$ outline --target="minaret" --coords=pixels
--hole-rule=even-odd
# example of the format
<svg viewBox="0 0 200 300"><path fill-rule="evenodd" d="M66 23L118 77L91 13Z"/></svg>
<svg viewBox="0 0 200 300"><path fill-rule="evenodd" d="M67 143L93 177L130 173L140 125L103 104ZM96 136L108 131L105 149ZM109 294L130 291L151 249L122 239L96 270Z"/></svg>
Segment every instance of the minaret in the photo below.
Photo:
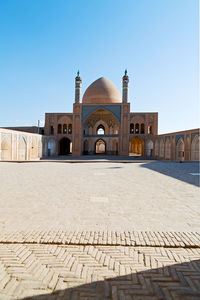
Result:
<svg viewBox="0 0 200 300"><path fill-rule="evenodd" d="M122 93L122 101L123 103L127 103L128 101L128 88L129 78L127 74L127 70L125 70L125 73L122 80L122 90L123 88Z"/></svg>
<svg viewBox="0 0 200 300"><path fill-rule="evenodd" d="M78 70L77 75L75 79L75 103L80 103L81 101L81 94L82 80L80 76L80 72Z"/></svg>

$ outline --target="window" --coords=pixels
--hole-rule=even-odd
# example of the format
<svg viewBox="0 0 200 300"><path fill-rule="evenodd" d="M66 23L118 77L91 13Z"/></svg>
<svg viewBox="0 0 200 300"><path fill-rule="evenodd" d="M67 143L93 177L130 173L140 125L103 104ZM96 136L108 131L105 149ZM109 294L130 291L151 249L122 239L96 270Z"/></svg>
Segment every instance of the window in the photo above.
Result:
<svg viewBox="0 0 200 300"><path fill-rule="evenodd" d="M134 124L132 122L130 125L130 134L134 134Z"/></svg>
<svg viewBox="0 0 200 300"><path fill-rule="evenodd" d="M69 124L68 127L68 134L72 134L72 124Z"/></svg>
<svg viewBox="0 0 200 300"><path fill-rule="evenodd" d="M58 131L57 129L58 134L61 134L62 130L62 125L60 124L58 124Z"/></svg>
<svg viewBox="0 0 200 300"><path fill-rule="evenodd" d="M144 123L141 124L141 129L140 133L143 134L144 134L144 130L145 132L144 127Z"/></svg>
<svg viewBox="0 0 200 300"><path fill-rule="evenodd" d="M67 133L67 124L64 124L63 127L63 132L64 134Z"/></svg>
<svg viewBox="0 0 200 300"><path fill-rule="evenodd" d="M152 125L149 125L148 128L148 134L152 134Z"/></svg>
<svg viewBox="0 0 200 300"><path fill-rule="evenodd" d="M140 124L136 123L135 128L135 133L138 134L139 134L139 125Z"/></svg>
<svg viewBox="0 0 200 300"><path fill-rule="evenodd" d="M97 134L100 135L104 135L105 133L105 129L103 125L99 125L97 128Z"/></svg>
<svg viewBox="0 0 200 300"><path fill-rule="evenodd" d="M50 134L53 135L54 135L54 127L52 126L50 126Z"/></svg>

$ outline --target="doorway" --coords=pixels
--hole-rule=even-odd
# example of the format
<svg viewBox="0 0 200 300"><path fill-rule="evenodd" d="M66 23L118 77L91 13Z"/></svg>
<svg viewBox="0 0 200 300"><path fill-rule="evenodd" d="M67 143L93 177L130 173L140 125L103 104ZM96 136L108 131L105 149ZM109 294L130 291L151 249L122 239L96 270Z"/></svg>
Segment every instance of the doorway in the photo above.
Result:
<svg viewBox="0 0 200 300"><path fill-rule="evenodd" d="M106 144L104 140L102 139L98 139L100 140L96 141L95 146L95 153L98 154L105 154L106 152Z"/></svg>
<svg viewBox="0 0 200 300"><path fill-rule="evenodd" d="M69 155L71 153L70 148L71 141L67 138L66 139L65 137L61 139L59 143L59 155Z"/></svg>

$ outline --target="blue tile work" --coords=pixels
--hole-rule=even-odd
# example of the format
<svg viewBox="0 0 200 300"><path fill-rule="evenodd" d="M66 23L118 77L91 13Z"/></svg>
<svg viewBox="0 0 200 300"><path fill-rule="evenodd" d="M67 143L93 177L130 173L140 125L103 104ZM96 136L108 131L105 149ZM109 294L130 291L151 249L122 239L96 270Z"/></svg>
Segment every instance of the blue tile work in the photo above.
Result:
<svg viewBox="0 0 200 300"><path fill-rule="evenodd" d="M112 113L116 116L120 123L121 121L121 105L83 105L82 108L82 124L85 121L90 114L99 108L104 108Z"/></svg>
<svg viewBox="0 0 200 300"><path fill-rule="evenodd" d="M192 133L191 137L191 141L193 141L194 137L197 135L199 135L200 137L200 132L196 132L198 133Z"/></svg>
<svg viewBox="0 0 200 300"><path fill-rule="evenodd" d="M178 135L176 135L176 141L175 139L176 143L176 147L179 139L180 138L182 138L183 142L184 140L184 135L182 134Z"/></svg>

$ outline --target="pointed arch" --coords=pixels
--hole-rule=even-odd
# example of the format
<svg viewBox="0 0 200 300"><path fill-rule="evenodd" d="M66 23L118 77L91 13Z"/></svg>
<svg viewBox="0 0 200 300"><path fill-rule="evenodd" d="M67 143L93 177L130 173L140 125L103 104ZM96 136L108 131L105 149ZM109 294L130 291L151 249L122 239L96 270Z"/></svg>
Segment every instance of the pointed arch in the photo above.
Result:
<svg viewBox="0 0 200 300"><path fill-rule="evenodd" d="M25 139L23 138L25 137L21 137L18 144L18 160L22 161L27 159L27 144Z"/></svg>
<svg viewBox="0 0 200 300"><path fill-rule="evenodd" d="M153 141L150 139L149 138L146 142L146 156L148 157L152 157L153 155Z"/></svg>
<svg viewBox="0 0 200 300"><path fill-rule="evenodd" d="M140 137L136 136L137 137L134 137L130 140L129 145L129 151L130 155L141 156L143 155L144 151L144 142Z"/></svg>
<svg viewBox="0 0 200 300"><path fill-rule="evenodd" d="M1 160L12 160L12 152L11 143L12 142L8 141L7 137L4 137L1 143Z"/></svg>
<svg viewBox="0 0 200 300"><path fill-rule="evenodd" d="M98 154L106 154L106 142L102 139L98 139L95 143L95 153Z"/></svg>
<svg viewBox="0 0 200 300"><path fill-rule="evenodd" d="M30 158L31 160L37 158L38 151L37 146L36 137L32 137L31 147L30 152Z"/></svg>
<svg viewBox="0 0 200 300"><path fill-rule="evenodd" d="M155 155L156 157L159 156L159 142L157 139L155 142Z"/></svg>
<svg viewBox="0 0 200 300"><path fill-rule="evenodd" d="M171 156L171 143L169 138L167 138L165 142L165 159L170 160Z"/></svg>
<svg viewBox="0 0 200 300"><path fill-rule="evenodd" d="M176 150L176 159L179 161L184 161L185 156L184 152L184 148L185 148L184 142L182 138L179 138L177 143Z"/></svg>
<svg viewBox="0 0 200 300"><path fill-rule="evenodd" d="M163 137L160 141L160 155L158 155L162 158L164 158L164 142Z"/></svg>
<svg viewBox="0 0 200 300"><path fill-rule="evenodd" d="M63 137L64 138L60 139L59 144L59 155L67 155L71 154L72 148L72 144L69 138Z"/></svg>
<svg viewBox="0 0 200 300"><path fill-rule="evenodd" d="M97 131L96 134L100 135L104 135L105 133L105 127L101 124L99 124L96 130Z"/></svg>
<svg viewBox="0 0 200 300"><path fill-rule="evenodd" d="M196 135L193 139L192 141L191 148L191 160L195 161L199 161L200 159L200 136Z"/></svg>

